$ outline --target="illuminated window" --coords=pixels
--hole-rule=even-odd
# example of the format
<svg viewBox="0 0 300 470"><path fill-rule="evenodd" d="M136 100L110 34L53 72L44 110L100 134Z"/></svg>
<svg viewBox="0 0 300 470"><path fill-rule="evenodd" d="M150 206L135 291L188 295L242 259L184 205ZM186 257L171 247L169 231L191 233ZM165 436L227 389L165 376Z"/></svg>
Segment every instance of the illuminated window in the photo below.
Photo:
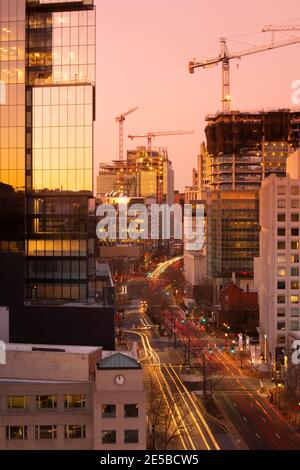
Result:
<svg viewBox="0 0 300 470"><path fill-rule="evenodd" d="M52 439L56 439L57 437L57 426L55 425L42 425L40 426L35 426L35 437L37 440Z"/></svg>
<svg viewBox="0 0 300 470"><path fill-rule="evenodd" d="M294 290L299 289L299 281L291 281L291 289Z"/></svg>
<svg viewBox="0 0 300 470"><path fill-rule="evenodd" d="M285 263L286 259L285 255L278 255L277 258L277 263Z"/></svg>
<svg viewBox="0 0 300 470"><path fill-rule="evenodd" d="M86 426L84 425L65 425L65 438L68 439L78 439L85 438L86 436Z"/></svg>
<svg viewBox="0 0 300 470"><path fill-rule="evenodd" d="M64 404L65 408L84 408L85 406L85 395L83 394L79 394L77 395L65 395L64 400Z"/></svg>
<svg viewBox="0 0 300 470"><path fill-rule="evenodd" d="M291 255L291 263L299 263L299 256L298 254L295 254Z"/></svg>
<svg viewBox="0 0 300 470"><path fill-rule="evenodd" d="M27 426L6 426L6 439L9 440L23 440L27 439Z"/></svg>
<svg viewBox="0 0 300 470"><path fill-rule="evenodd" d="M294 250L299 250L299 241L291 241L291 249Z"/></svg>
<svg viewBox="0 0 300 470"><path fill-rule="evenodd" d="M283 268L279 268L277 271L277 275L281 277L284 277L286 274L286 270Z"/></svg>
<svg viewBox="0 0 300 470"><path fill-rule="evenodd" d="M14 409L18 408L21 409L25 409L27 405L27 397L25 396L8 396L7 399L7 404L8 408Z"/></svg>
<svg viewBox="0 0 300 470"><path fill-rule="evenodd" d="M37 395L36 398L36 407L42 409L53 408L57 408L57 396L55 395Z"/></svg>
<svg viewBox="0 0 300 470"><path fill-rule="evenodd" d="M290 298L291 303L294 304L298 304L299 302L299 295L291 295Z"/></svg>

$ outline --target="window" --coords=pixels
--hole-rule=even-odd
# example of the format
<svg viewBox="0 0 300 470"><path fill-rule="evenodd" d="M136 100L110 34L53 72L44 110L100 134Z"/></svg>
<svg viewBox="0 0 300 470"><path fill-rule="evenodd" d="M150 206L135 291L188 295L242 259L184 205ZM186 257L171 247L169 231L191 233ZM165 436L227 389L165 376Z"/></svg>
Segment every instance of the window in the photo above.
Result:
<svg viewBox="0 0 300 470"><path fill-rule="evenodd" d="M102 407L102 418L115 418L116 416L116 405L112 404L103 404Z"/></svg>
<svg viewBox="0 0 300 470"><path fill-rule="evenodd" d="M286 206L285 199L278 199L277 203L277 207L280 208L285 208Z"/></svg>
<svg viewBox="0 0 300 470"><path fill-rule="evenodd" d="M278 186L277 189L277 194L281 195L285 195L286 193L286 187L284 186Z"/></svg>
<svg viewBox="0 0 300 470"><path fill-rule="evenodd" d="M277 235L280 236L285 236L285 228L278 228L277 231Z"/></svg>
<svg viewBox="0 0 300 470"><path fill-rule="evenodd" d="M299 241L291 241L291 249L294 250L298 250L299 248Z"/></svg>
<svg viewBox="0 0 300 470"><path fill-rule="evenodd" d="M290 312L291 312L290 315L291 313L291 317L299 317L299 308L293 307Z"/></svg>
<svg viewBox="0 0 300 470"><path fill-rule="evenodd" d="M290 298L291 303L294 304L298 304L299 302L299 296L297 295L291 295Z"/></svg>
<svg viewBox="0 0 300 470"><path fill-rule="evenodd" d="M85 395L83 394L79 394L77 395L65 395L64 400L64 404L65 408L84 408L85 406Z"/></svg>
<svg viewBox="0 0 300 470"><path fill-rule="evenodd" d="M291 270L291 276L299 276L299 268L297 267L292 267Z"/></svg>
<svg viewBox="0 0 300 470"><path fill-rule="evenodd" d="M292 213L291 216L291 221L294 222L299 222L299 213Z"/></svg>
<svg viewBox="0 0 300 470"><path fill-rule="evenodd" d="M294 290L299 289L299 281L291 281L291 289Z"/></svg>
<svg viewBox="0 0 300 470"><path fill-rule="evenodd" d="M278 276L280 277L284 277L286 274L286 270L283 268L278 268L277 273Z"/></svg>
<svg viewBox="0 0 300 470"><path fill-rule="evenodd" d="M127 418L133 418L138 417L138 405L136 404L125 404L124 407L124 417Z"/></svg>
<svg viewBox="0 0 300 470"><path fill-rule="evenodd" d="M298 254L295 254L291 255L291 263L299 263L299 256Z"/></svg>
<svg viewBox="0 0 300 470"><path fill-rule="evenodd" d="M6 439L9 440L15 440L19 439L22 440L27 439L27 426L7 426L6 429Z"/></svg>
<svg viewBox="0 0 300 470"><path fill-rule="evenodd" d="M8 396L7 399L7 404L8 408L13 409L25 409L27 405L27 397L25 396Z"/></svg>
<svg viewBox="0 0 300 470"><path fill-rule="evenodd" d="M291 228L291 236L299 236L299 228Z"/></svg>
<svg viewBox="0 0 300 470"><path fill-rule="evenodd" d="M36 398L36 407L41 409L56 408L57 408L57 396L55 395L37 395Z"/></svg>
<svg viewBox="0 0 300 470"><path fill-rule="evenodd" d="M285 263L286 259L285 255L281 255L281 254L277 256L277 263Z"/></svg>
<svg viewBox="0 0 300 470"><path fill-rule="evenodd" d="M125 430L124 433L124 443L127 444L132 444L137 443L139 442L138 435L138 430Z"/></svg>
<svg viewBox="0 0 300 470"><path fill-rule="evenodd" d="M277 249L280 250L284 250L285 248L285 241L278 241L277 244Z"/></svg>
<svg viewBox="0 0 300 470"><path fill-rule="evenodd" d="M299 321L291 321L291 331L298 331L299 329Z"/></svg>
<svg viewBox="0 0 300 470"><path fill-rule="evenodd" d="M277 298L277 303L280 304L284 304L285 302L285 295L278 295Z"/></svg>
<svg viewBox="0 0 300 470"><path fill-rule="evenodd" d="M48 439L56 439L57 437L57 426L55 425L42 425L40 426L35 426L35 437L37 440Z"/></svg>
<svg viewBox="0 0 300 470"><path fill-rule="evenodd" d="M291 186L291 194L294 195L299 195L299 186Z"/></svg>
<svg viewBox="0 0 300 470"><path fill-rule="evenodd" d="M86 434L86 426L84 425L65 425L65 438L68 439L76 439L85 438Z"/></svg>
<svg viewBox="0 0 300 470"><path fill-rule="evenodd" d="M285 322L283 321L279 322L277 322L277 330L285 330Z"/></svg>
<svg viewBox="0 0 300 470"><path fill-rule="evenodd" d="M278 281L277 284L277 289L282 290L280 289L285 289L285 281Z"/></svg>
<svg viewBox="0 0 300 470"><path fill-rule="evenodd" d="M277 338L277 344L280 345L285 344L285 335L278 335Z"/></svg>
<svg viewBox="0 0 300 470"><path fill-rule="evenodd" d="M277 316L280 317L285 317L285 309L283 308L278 308L277 311Z"/></svg>
<svg viewBox="0 0 300 470"><path fill-rule="evenodd" d="M285 222L286 218L286 217L285 213L278 213L277 216L277 221L280 222Z"/></svg>
<svg viewBox="0 0 300 470"><path fill-rule="evenodd" d="M102 444L116 444L116 431L114 430L103 430L102 433Z"/></svg>
<svg viewBox="0 0 300 470"><path fill-rule="evenodd" d="M295 209L297 208L298 210L299 206L299 199L292 199L291 202L291 208L295 208Z"/></svg>

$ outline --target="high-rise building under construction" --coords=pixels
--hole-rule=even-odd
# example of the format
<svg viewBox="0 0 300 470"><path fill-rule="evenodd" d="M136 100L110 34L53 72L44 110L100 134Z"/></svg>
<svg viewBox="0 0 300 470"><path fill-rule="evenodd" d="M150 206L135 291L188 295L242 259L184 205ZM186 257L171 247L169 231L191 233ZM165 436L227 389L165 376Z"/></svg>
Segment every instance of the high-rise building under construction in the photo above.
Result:
<svg viewBox="0 0 300 470"><path fill-rule="evenodd" d="M259 190L262 180L273 173L281 176L285 176L287 156L298 146L300 114L286 109L266 112L239 112L221 113L207 117L207 125L205 130L207 139L207 148L202 150L199 162L197 181L200 189L207 189L207 275L214 280L216 287L216 299L219 288L228 282L229 278L233 277L241 287L248 288L252 287L254 257L259 255Z"/></svg>

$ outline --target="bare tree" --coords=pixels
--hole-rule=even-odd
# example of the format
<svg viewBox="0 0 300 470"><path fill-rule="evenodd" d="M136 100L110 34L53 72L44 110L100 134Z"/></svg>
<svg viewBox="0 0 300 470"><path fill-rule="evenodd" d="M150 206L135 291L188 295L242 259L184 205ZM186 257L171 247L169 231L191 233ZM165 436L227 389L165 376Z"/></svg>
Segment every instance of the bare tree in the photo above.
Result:
<svg viewBox="0 0 300 470"><path fill-rule="evenodd" d="M176 441L182 434L184 429L183 422L187 418L188 413L180 418L177 416L176 407L182 408L177 401L175 406L173 400L167 403L163 395L152 379L147 385L148 398L147 421L148 447L149 450L167 450L172 442ZM174 424L174 417L176 417L176 427Z"/></svg>

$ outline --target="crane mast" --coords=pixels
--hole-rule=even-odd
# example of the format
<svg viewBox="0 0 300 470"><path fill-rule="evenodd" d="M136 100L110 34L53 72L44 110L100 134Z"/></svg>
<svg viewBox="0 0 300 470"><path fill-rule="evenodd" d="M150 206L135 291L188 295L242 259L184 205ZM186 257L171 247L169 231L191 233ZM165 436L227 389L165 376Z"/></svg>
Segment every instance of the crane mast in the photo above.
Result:
<svg viewBox="0 0 300 470"><path fill-rule="evenodd" d="M134 107L128 111L124 113L123 113L115 118L117 120L115 121L119 123L119 160L122 161L123 161L124 146L124 122L127 116L132 113L139 109L138 107Z"/></svg>

